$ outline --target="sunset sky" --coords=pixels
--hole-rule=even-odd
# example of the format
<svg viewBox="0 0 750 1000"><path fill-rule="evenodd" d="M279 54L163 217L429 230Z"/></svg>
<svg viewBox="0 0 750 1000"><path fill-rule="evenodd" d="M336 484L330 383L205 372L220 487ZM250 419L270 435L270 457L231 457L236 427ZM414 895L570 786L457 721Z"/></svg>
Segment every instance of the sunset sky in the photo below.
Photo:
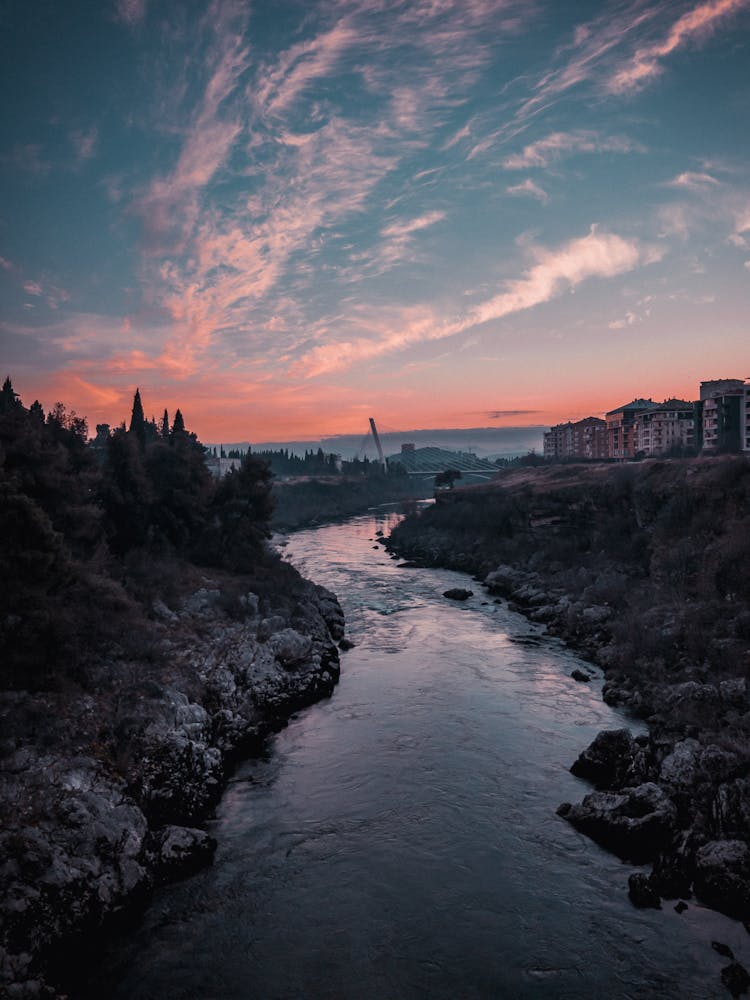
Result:
<svg viewBox="0 0 750 1000"><path fill-rule="evenodd" d="M750 376L750 0L561 3L557 0L352 0L167 2L163 0L0 0L0 65L3 99L0 159L0 379L9 374L25 403L63 401L94 423L124 419L137 384L148 415L181 406L188 425L205 440L280 440L365 431L370 414L390 428L536 425L601 413L636 396L695 398L700 379Z"/></svg>

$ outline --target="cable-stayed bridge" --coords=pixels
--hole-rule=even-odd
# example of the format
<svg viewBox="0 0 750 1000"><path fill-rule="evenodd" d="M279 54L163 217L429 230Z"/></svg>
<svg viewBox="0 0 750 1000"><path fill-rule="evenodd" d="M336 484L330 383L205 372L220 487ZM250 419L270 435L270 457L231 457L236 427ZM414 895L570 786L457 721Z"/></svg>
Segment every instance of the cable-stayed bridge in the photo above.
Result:
<svg viewBox="0 0 750 1000"><path fill-rule="evenodd" d="M417 447L414 443L404 440L401 444L399 453L385 454L374 419L370 417L370 431L363 440L361 447L363 453L374 448L378 459L385 467L400 464L409 476L421 477L430 477L449 470L460 472L462 476L475 476L488 479L498 471L497 465L468 451L455 451L431 445ZM387 434L391 436L399 432L388 429ZM408 431L402 437L408 438Z"/></svg>

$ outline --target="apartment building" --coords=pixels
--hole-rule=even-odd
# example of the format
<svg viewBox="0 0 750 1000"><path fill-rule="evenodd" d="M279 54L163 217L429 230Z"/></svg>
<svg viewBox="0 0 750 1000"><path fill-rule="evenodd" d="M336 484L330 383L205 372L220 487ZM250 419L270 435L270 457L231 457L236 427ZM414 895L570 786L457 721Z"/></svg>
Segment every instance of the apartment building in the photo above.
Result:
<svg viewBox="0 0 750 1000"><path fill-rule="evenodd" d="M635 435L637 418L642 414L659 406L651 399L643 399L639 398L606 413L607 438L608 454L609 458L623 459L632 458L637 454Z"/></svg>
<svg viewBox="0 0 750 1000"><path fill-rule="evenodd" d="M748 395L750 391L750 383L740 379L720 379L701 382L700 399L697 405L697 410L700 422L700 440L701 450L708 453L750 451L750 436L748 410Z"/></svg>
<svg viewBox="0 0 750 1000"><path fill-rule="evenodd" d="M549 459L573 458L590 459L601 459L607 457L607 447L606 422L600 418L588 417L578 421L559 424L552 427L544 435L544 458Z"/></svg>
<svg viewBox="0 0 750 1000"><path fill-rule="evenodd" d="M696 408L693 402L675 399L670 399L647 410L638 413L635 419L632 435L635 454L649 457L671 453L690 452L695 449Z"/></svg>
<svg viewBox="0 0 750 1000"><path fill-rule="evenodd" d="M658 404L651 399L638 398L606 413L606 421L592 416L580 421L563 423L553 426L544 436L544 457L549 459L574 458L627 460L638 457L704 453L743 453L750 457L750 379L723 378L701 381L700 398L695 402L673 398Z"/></svg>

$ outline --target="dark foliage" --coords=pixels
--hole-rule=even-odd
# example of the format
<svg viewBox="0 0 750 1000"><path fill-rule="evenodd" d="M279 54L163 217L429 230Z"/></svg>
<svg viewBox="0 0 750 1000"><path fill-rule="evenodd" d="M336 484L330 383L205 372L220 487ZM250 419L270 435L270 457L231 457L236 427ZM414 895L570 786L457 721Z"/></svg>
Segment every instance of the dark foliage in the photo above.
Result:
<svg viewBox="0 0 750 1000"><path fill-rule="evenodd" d="M102 645L120 638L140 615L131 597L148 602L166 588L163 578L168 562L198 560L212 565L248 570L262 558L271 510L269 466L255 458L246 459L239 470L216 484L207 470L203 447L187 429L179 409L170 433L166 411L160 425L144 419L140 392L136 392L129 431L98 424L93 442L87 443L87 422L58 402L46 418L38 402L25 409L7 377L0 395L0 686L44 686L73 675Z"/></svg>

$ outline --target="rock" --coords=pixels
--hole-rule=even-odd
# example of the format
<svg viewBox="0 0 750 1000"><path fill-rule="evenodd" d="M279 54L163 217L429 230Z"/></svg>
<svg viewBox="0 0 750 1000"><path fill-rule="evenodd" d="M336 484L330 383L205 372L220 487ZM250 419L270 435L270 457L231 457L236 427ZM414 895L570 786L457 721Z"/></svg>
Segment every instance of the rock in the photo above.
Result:
<svg viewBox="0 0 750 1000"><path fill-rule="evenodd" d="M271 636L267 643L275 658L287 668L293 668L309 658L312 648L312 640L309 635L303 635L292 628L285 628Z"/></svg>
<svg viewBox="0 0 750 1000"><path fill-rule="evenodd" d="M322 617L329 631L331 637L335 642L344 637L345 627L344 613L335 594L321 585L315 585L314 590L317 601L317 611Z"/></svg>
<svg viewBox="0 0 750 1000"><path fill-rule="evenodd" d="M719 785L710 807L711 817L716 834L720 837L729 839L746 836L750 828L750 781L744 777Z"/></svg>
<svg viewBox="0 0 750 1000"><path fill-rule="evenodd" d="M182 605L183 611L192 614L197 614L204 615L212 612L220 600L221 592L217 589L200 588L184 601Z"/></svg>
<svg viewBox="0 0 750 1000"><path fill-rule="evenodd" d="M216 840L204 831L199 829L173 825L169 825L152 834L148 850L157 877L163 880L168 880L194 872L212 861L217 845Z"/></svg>
<svg viewBox="0 0 750 1000"><path fill-rule="evenodd" d="M695 871L694 886L696 894L700 900L709 906L737 919L744 920L750 919L750 850L745 842L738 840L709 841L698 850L695 857Z"/></svg>
<svg viewBox="0 0 750 1000"><path fill-rule="evenodd" d="M696 771L699 765L701 747L696 739L685 739L675 744L674 749L663 759L660 769L660 780L666 784L678 788L690 788L696 781Z"/></svg>
<svg viewBox="0 0 750 1000"><path fill-rule="evenodd" d="M523 577L522 573L510 566L504 564L499 566L485 577L485 584L490 590L499 591L506 593L516 586Z"/></svg>
<svg viewBox="0 0 750 1000"><path fill-rule="evenodd" d="M288 623L286 619L279 615L274 615L262 619L259 623L257 629L257 638L261 641L267 641L272 635L286 627Z"/></svg>
<svg viewBox="0 0 750 1000"><path fill-rule="evenodd" d="M656 784L648 782L634 788L626 789L619 793L600 791L590 793L577 805L563 804L557 812L579 830L625 860L640 864L652 861L671 840L675 831L676 811L674 804Z"/></svg>
<svg viewBox="0 0 750 1000"><path fill-rule="evenodd" d="M613 613L612 608L599 605L591 605L583 608L581 615L584 621L589 625L593 625L600 624L610 619Z"/></svg>
<svg viewBox="0 0 750 1000"><path fill-rule="evenodd" d="M460 601L464 601L473 596L473 591L461 588L451 588L443 592L443 596L452 600Z"/></svg>
<svg viewBox="0 0 750 1000"><path fill-rule="evenodd" d="M639 785L648 780L651 775L651 752L650 743L647 738L634 738L626 728L618 730L605 730L599 733L592 742L579 756L570 769L573 774L591 781L599 789L618 789L622 787Z"/></svg>
<svg viewBox="0 0 750 1000"><path fill-rule="evenodd" d="M592 676L577 668L570 673L571 678L579 682L591 682Z"/></svg>
<svg viewBox="0 0 750 1000"><path fill-rule="evenodd" d="M682 726L694 724L703 728L716 718L721 706L720 690L713 684L704 684L694 681L686 681L667 687L664 691L659 713L672 724Z"/></svg>
<svg viewBox="0 0 750 1000"><path fill-rule="evenodd" d="M747 710L747 682L744 677L740 677L727 680L721 681L719 685L720 696L722 700L727 706L741 710Z"/></svg>
<svg viewBox="0 0 750 1000"><path fill-rule="evenodd" d="M734 955L732 949L727 945L721 942L716 941L712 941L711 946L716 952L722 956L734 960Z"/></svg>
<svg viewBox="0 0 750 1000"><path fill-rule="evenodd" d="M661 904L659 894L656 890L651 876L643 873L634 873L629 876L628 884L629 888L628 893L630 899L634 906L641 908L652 908L661 909Z"/></svg>
<svg viewBox="0 0 750 1000"><path fill-rule="evenodd" d="M152 603L152 612L156 618L170 622L178 621L178 615L170 609L161 599L157 598Z"/></svg>
<svg viewBox="0 0 750 1000"><path fill-rule="evenodd" d="M339 641L338 645L339 649L343 651L347 651L355 647L356 644L349 639L345 637Z"/></svg>
<svg viewBox="0 0 750 1000"><path fill-rule="evenodd" d="M721 970L721 980L733 997L738 997L743 994L747 993L750 982L750 976L742 965L736 962L733 962Z"/></svg>
<svg viewBox="0 0 750 1000"><path fill-rule="evenodd" d="M675 912L679 914L683 913L689 908L687 903L682 900L680 900L674 907Z"/></svg>
<svg viewBox="0 0 750 1000"><path fill-rule="evenodd" d="M692 893L693 869L688 856L680 851L675 852L671 851L659 856L655 861L651 877L653 886L662 898L671 899L681 897L690 897Z"/></svg>

